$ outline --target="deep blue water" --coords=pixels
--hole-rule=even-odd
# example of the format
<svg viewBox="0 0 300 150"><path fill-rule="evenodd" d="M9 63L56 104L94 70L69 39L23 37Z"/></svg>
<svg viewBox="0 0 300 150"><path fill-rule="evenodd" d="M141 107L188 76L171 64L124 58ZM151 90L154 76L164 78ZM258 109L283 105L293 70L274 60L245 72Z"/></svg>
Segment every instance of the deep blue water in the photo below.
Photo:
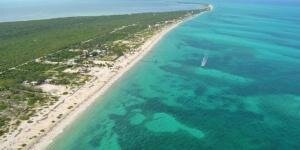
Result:
<svg viewBox="0 0 300 150"><path fill-rule="evenodd" d="M73 149L136 150L197 150L201 149L240 150L258 150L262 149L295 150L300 150L300 25L299 2L295 1L217 1L209 1L216 7L213 12L207 13L184 24L168 34L148 55L119 81L87 111L50 145L48 149L63 150ZM127 10L142 6L147 10L147 8L157 10L164 6L149 5L144 3L170 3L172 9L180 5L192 5L185 2L163 1L145 1L134 3L123 2L128 4L119 4L120 8ZM201 67L202 58L207 56L207 62L205 66Z"/></svg>

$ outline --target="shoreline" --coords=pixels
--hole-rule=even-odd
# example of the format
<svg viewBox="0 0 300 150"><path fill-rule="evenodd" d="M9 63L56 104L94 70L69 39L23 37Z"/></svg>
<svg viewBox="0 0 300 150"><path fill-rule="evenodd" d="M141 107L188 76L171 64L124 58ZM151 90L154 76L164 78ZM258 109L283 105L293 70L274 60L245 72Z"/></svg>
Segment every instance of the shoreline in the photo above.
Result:
<svg viewBox="0 0 300 150"><path fill-rule="evenodd" d="M94 94L90 99L90 100L84 103L79 107L77 111L76 110L68 116L65 118L64 122L58 123L48 134L50 133L50 135L42 137L32 148L35 150L45 149L49 145L54 141L55 137L59 136L59 134L63 133L64 128L66 127L73 122L92 104L101 96L108 90L110 89L113 84L117 81L133 67L137 63L148 54L157 43L168 33L172 30L179 26L179 25L184 22L189 18L186 18L185 21L181 21L175 24L169 25L168 27L164 27L164 29L158 33L154 35L149 39L140 47L141 49L137 54L136 58L133 58L125 68L120 69L116 75L107 83L101 88L100 87L99 92ZM55 132L51 134L50 132ZM48 140L51 139L50 141Z"/></svg>
<svg viewBox="0 0 300 150"><path fill-rule="evenodd" d="M56 104L45 110L46 114L42 116L32 117L36 122L32 124L25 123L21 125L20 130L16 130L6 138L9 139L1 144L0 149L17 149L24 145L22 149L46 149L54 140L59 134L63 133L64 129L72 123L101 96L108 90L110 89L112 85L131 69L136 64L150 52L157 43L168 33L183 23L188 21L206 12L205 11L195 15L186 17L176 22L166 26L159 30L142 45L139 47L137 52L133 54L127 54L117 60L116 65L121 68L116 70L112 69L103 70L104 72L100 78L96 78L92 80L85 84L77 90L71 95L67 97L65 97ZM57 118L59 119L57 122L53 122L53 120L57 120ZM74 106L74 107L70 109L70 106ZM25 143L26 145L22 144Z"/></svg>

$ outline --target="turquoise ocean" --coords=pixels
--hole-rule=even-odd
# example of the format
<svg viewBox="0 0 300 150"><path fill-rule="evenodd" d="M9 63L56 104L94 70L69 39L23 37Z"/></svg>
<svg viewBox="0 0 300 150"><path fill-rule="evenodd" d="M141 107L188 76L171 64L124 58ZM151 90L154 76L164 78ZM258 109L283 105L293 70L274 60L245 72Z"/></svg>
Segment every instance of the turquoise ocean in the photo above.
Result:
<svg viewBox="0 0 300 150"><path fill-rule="evenodd" d="M186 22L163 38L144 59L113 85L105 95L101 97L71 125L66 128L47 149L54 150L184 150L217 149L224 150L300 150L300 16L299 1L266 1L215 0L210 2L216 7L213 11ZM176 3L182 5L197 5L198 1L181 1Z"/></svg>

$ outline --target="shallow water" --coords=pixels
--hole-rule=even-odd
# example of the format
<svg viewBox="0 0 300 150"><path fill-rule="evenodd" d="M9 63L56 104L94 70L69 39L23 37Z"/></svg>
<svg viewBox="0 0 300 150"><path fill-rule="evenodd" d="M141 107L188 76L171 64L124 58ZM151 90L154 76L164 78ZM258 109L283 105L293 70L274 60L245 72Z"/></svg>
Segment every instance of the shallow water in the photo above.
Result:
<svg viewBox="0 0 300 150"><path fill-rule="evenodd" d="M170 33L138 64L120 80L86 112L49 146L49 149L62 150L74 149L137 150L143 149L148 150L159 149L166 150L183 149L188 150L211 149L289 149L300 149L300 42L300 15L298 9L299 4L290 2L250 2L244 3L236 2L213 2L215 10L188 22L179 27ZM203 56L207 56L207 62L205 66L201 67Z"/></svg>
<svg viewBox="0 0 300 150"><path fill-rule="evenodd" d="M41 19L54 18L60 17L79 16L109 15L116 14L122 14L144 12L171 11L174 10L188 9L192 9L198 7L198 4L188 3L181 3L174 0L116 0L0 0L0 22Z"/></svg>

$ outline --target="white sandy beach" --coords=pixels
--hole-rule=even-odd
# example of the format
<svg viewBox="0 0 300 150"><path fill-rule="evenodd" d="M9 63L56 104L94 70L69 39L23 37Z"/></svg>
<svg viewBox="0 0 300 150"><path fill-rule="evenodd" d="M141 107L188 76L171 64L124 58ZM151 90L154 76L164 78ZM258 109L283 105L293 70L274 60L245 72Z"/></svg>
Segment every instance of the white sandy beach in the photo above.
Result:
<svg viewBox="0 0 300 150"><path fill-rule="evenodd" d="M88 107L94 103L97 98L104 94L117 80L129 70L151 50L155 44L161 40L167 33L178 26L178 25L184 21L179 21L165 27L149 39L140 47L136 53L132 54L126 54L126 57L122 57L116 61L115 65L115 69L104 68L99 70L91 68L91 74L96 77L75 91L72 91L72 94L61 96L58 102L48 108L44 108L39 114L31 118L32 123L22 122L16 131L6 137L4 142L1 138L0 149L16 149L20 148L25 149L38 149L36 150L44 149L51 143L56 136L63 132L64 128L70 124L84 112ZM61 87L61 92L67 91L70 92L70 90L65 88L66 87ZM46 85L45 89L52 90L52 87ZM187 21L193 17L189 17L184 20ZM55 92L60 92L56 90Z"/></svg>

